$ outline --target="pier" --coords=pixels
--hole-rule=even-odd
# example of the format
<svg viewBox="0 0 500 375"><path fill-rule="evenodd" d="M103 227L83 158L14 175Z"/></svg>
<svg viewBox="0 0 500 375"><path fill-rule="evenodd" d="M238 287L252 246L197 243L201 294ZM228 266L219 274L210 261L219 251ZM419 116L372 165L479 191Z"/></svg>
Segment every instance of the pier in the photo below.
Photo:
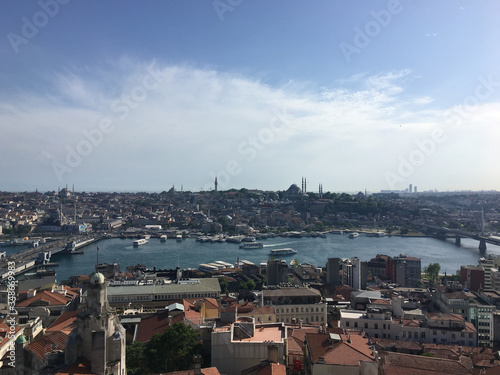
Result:
<svg viewBox="0 0 500 375"><path fill-rule="evenodd" d="M30 248L26 249L2 259L2 265L0 269L0 278L5 279L10 275L7 267L10 261L15 265L14 274L16 276L38 266L45 266L50 263L51 256L58 253L65 254L81 254L84 252L77 250L94 243L106 237L102 235L98 235L90 238L81 238L74 236L59 239L60 240Z"/></svg>

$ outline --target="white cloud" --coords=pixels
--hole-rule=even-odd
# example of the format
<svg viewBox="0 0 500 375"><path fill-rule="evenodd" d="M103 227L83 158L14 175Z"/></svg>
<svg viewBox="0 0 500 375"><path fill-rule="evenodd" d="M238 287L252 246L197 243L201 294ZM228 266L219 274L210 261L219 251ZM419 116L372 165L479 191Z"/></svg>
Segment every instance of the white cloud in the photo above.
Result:
<svg viewBox="0 0 500 375"><path fill-rule="evenodd" d="M179 66L161 66L157 63L137 64L123 59L111 71L87 68L56 74L53 87L47 88L48 95L35 97L28 93L22 101L0 103L0 122L7 124L2 137L0 154L4 159L15 154L18 169L0 167L0 174L19 174L18 180L39 180L41 189L53 189L62 184L74 184L102 190L161 190L175 183L196 190L210 183L212 174L228 172L228 163L237 162L239 173L231 177L225 188L246 186L274 189L284 188L308 172L311 183L322 183L327 190L386 189L383 172L397 166L398 158L415 148L415 141L429 136L433 130L443 126L444 109L425 109L433 98L402 95L411 76L411 70L385 72L370 76L364 73L347 79L347 83L361 83L361 88L325 88L313 91L310 84L290 81L283 87L272 87L252 79L207 69ZM59 180L54 172L52 162L56 160L65 165L69 149L75 150L88 140L84 132L95 132L103 118L111 121L113 130L100 138L87 154ZM492 124L498 116L495 106L479 105L467 121L467 127L479 120L483 124ZM433 163L426 163L417 173L424 180L426 169L434 176ZM449 162L443 162L451 168L456 168ZM447 145L440 147L444 154ZM489 133L486 126L482 134Z"/></svg>

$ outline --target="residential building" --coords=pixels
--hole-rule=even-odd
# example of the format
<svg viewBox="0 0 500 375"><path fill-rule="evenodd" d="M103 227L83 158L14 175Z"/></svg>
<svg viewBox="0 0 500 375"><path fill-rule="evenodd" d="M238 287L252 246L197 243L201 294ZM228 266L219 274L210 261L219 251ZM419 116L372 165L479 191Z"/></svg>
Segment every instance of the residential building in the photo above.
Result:
<svg viewBox="0 0 500 375"><path fill-rule="evenodd" d="M262 291L263 305L270 305L274 306L277 322L290 323L294 321L302 321L308 323L315 323L322 324L327 322L327 306L322 300L321 294L318 290L306 287L298 287L296 288L290 288L268 289Z"/></svg>
<svg viewBox="0 0 500 375"><path fill-rule="evenodd" d="M465 321L463 317L458 314L443 314L427 313L422 321L411 319L392 319L390 312L384 310L371 308L366 311L346 310L341 310L340 328L361 330L371 337L406 341L477 346L478 332L471 323Z"/></svg>
<svg viewBox="0 0 500 375"><path fill-rule="evenodd" d="M242 317L232 323L216 327L213 329L211 337L211 365L217 367L220 373L230 375L240 375L242 371L258 364L263 360L267 360L284 365L286 365L286 351L287 331L284 323L266 324L256 324L252 318L244 318Z"/></svg>
<svg viewBox="0 0 500 375"><path fill-rule="evenodd" d="M313 375L336 374L376 374L378 366L375 360L374 354L370 348L369 340L358 332L347 331L345 334L329 333L306 333L305 347L306 365L306 373Z"/></svg>
<svg viewBox="0 0 500 375"><path fill-rule="evenodd" d="M390 258L389 257L387 267L387 275L391 280L392 282L397 284L402 287L415 287L421 278L421 262L420 258L406 256L402 254L398 257Z"/></svg>

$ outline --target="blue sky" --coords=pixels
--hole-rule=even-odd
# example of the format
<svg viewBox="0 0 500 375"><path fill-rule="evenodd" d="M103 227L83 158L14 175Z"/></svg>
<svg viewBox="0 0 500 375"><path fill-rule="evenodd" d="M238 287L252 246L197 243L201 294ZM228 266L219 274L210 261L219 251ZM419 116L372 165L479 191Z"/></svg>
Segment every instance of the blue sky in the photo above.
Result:
<svg viewBox="0 0 500 375"><path fill-rule="evenodd" d="M321 182L324 191L373 191L405 188L411 183L421 190L500 189L500 178L493 172L500 153L497 146L500 111L500 28L497 17L500 6L495 0L479 2L462 0L446 1L255 1L241 0L193 1L123 1L83 2L72 0L5 1L0 4L0 159L0 190L13 191L52 190L68 185L80 191L163 191L173 186L194 191L209 190L216 175L221 189L242 188L282 190L306 177L309 191L315 191Z"/></svg>

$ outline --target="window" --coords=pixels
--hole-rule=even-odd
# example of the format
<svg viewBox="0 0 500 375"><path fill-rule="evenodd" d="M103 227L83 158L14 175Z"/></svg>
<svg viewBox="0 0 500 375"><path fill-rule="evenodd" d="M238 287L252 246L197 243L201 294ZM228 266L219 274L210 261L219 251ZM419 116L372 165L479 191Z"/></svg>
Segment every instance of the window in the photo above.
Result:
<svg viewBox="0 0 500 375"><path fill-rule="evenodd" d="M403 331L403 338L406 338L406 331Z"/></svg>
<svg viewBox="0 0 500 375"><path fill-rule="evenodd" d="M364 323L364 328L368 328L368 323Z"/></svg>
<svg viewBox="0 0 500 375"><path fill-rule="evenodd" d="M425 339L425 332L421 332L421 339Z"/></svg>
<svg viewBox="0 0 500 375"><path fill-rule="evenodd" d="M356 322L354 322L354 327L357 328L358 328L358 323Z"/></svg>
<svg viewBox="0 0 500 375"><path fill-rule="evenodd" d="M351 322L347 321L345 323L346 327L349 327L349 323Z"/></svg>
<svg viewBox="0 0 500 375"><path fill-rule="evenodd" d="M375 329L378 329L378 323L375 323L374 326Z"/></svg>

